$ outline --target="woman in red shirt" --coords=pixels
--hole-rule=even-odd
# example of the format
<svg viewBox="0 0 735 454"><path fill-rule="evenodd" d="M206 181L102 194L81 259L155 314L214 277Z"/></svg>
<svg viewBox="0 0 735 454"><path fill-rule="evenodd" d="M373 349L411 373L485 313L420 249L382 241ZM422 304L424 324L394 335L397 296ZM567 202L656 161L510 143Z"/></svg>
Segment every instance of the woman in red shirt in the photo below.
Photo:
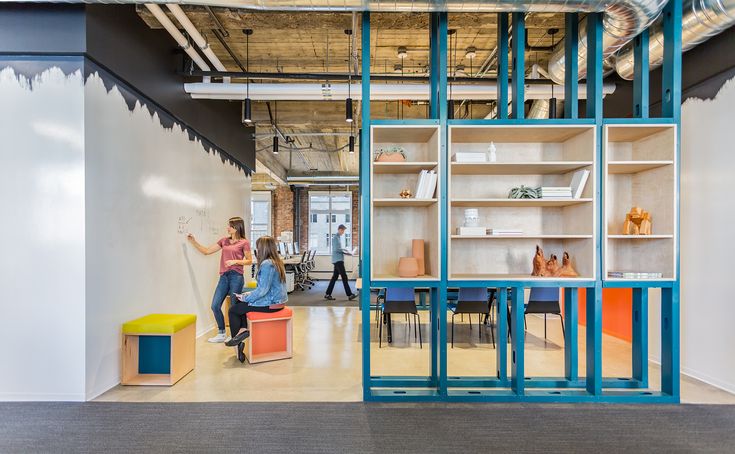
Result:
<svg viewBox="0 0 735 454"><path fill-rule="evenodd" d="M251 250L249 241L245 238L245 225L243 219L239 217L229 218L227 231L229 236L221 239L215 244L209 247L202 246L191 233L187 238L197 250L206 255L212 254L222 250L219 269L220 277L214 295L211 306L218 328L218 334L207 341L214 343L226 342L224 314L222 312L222 305L225 298L229 295L233 304L236 300L234 294L242 292L244 285L243 268L252 264Z"/></svg>

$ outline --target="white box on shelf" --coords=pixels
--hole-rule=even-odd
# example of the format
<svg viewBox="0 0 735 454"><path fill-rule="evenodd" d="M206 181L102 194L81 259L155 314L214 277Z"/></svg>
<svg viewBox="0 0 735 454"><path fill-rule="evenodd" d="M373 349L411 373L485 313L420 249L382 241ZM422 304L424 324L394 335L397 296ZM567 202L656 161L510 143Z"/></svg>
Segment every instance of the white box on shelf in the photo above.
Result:
<svg viewBox="0 0 735 454"><path fill-rule="evenodd" d="M487 162L487 157L486 153L482 152L458 152L453 155L453 161L459 163L482 163Z"/></svg>
<svg viewBox="0 0 735 454"><path fill-rule="evenodd" d="M456 231L457 235L466 236L484 236L486 233L486 227L457 227Z"/></svg>

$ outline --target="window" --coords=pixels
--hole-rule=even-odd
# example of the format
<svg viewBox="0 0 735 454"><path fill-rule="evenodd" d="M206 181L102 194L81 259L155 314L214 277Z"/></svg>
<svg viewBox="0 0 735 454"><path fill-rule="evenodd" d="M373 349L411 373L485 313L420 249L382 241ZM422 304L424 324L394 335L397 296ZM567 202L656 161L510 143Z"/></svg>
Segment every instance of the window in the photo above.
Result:
<svg viewBox="0 0 735 454"><path fill-rule="evenodd" d="M351 227L350 223L352 204L352 192L325 192L309 191L309 216L312 221L309 225L309 248L316 248L318 254L325 255L331 254L331 239L333 234L337 232L338 224L344 224L347 228L344 237L344 244L346 248L352 248ZM346 220L340 223L341 218Z"/></svg>
<svg viewBox="0 0 735 454"><path fill-rule="evenodd" d="M250 240L253 247L258 238L271 235L271 193L267 191L253 191L251 198L251 215Z"/></svg>

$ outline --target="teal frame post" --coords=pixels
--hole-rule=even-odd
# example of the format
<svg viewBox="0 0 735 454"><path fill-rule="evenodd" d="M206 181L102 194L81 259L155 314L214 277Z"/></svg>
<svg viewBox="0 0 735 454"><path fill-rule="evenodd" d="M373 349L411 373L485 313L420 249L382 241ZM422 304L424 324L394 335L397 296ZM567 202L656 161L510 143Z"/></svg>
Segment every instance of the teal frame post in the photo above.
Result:
<svg viewBox="0 0 735 454"><path fill-rule="evenodd" d="M565 366L565 378L570 381L576 381L578 378L578 296L579 288L564 288L564 318L565 322L564 326L565 342L564 358Z"/></svg>
<svg viewBox="0 0 735 454"><path fill-rule="evenodd" d="M497 82L497 96L496 105L497 119L508 119L508 44L509 40L508 25L508 13L497 13L497 47L498 51L497 58L498 63Z"/></svg>
<svg viewBox="0 0 735 454"><path fill-rule="evenodd" d="M574 119L578 118L579 103L578 102L578 39L565 39L565 87L564 114L565 118ZM565 13L565 37L577 37L579 33L578 29L579 25L578 13Z"/></svg>
<svg viewBox="0 0 735 454"><path fill-rule="evenodd" d="M508 321L507 317L508 309L508 294L507 287L500 287L497 291L497 303L496 307L497 311L496 322L497 327L496 350L496 360L497 378L502 382L507 382L508 377L507 370L507 359Z"/></svg>
<svg viewBox="0 0 735 454"><path fill-rule="evenodd" d="M672 288L661 288L661 391L666 394L676 398L678 402L680 395L680 353L679 349L680 337L680 318L679 295L679 286L677 282Z"/></svg>
<svg viewBox="0 0 735 454"><path fill-rule="evenodd" d="M511 52L512 84L511 119L523 119L525 114L524 101L525 103L525 88L524 84L525 78L525 13L515 11L512 15L512 39Z"/></svg>
<svg viewBox="0 0 735 454"><path fill-rule="evenodd" d="M586 388L588 393L596 396L602 394L602 288L598 281L595 286L587 289L586 298Z"/></svg>
<svg viewBox="0 0 735 454"><path fill-rule="evenodd" d="M593 118L601 126L603 112L602 105L602 81L603 77L602 66L602 13L590 13L586 18L587 44L588 53L587 58L586 91L587 91L586 114L586 118Z"/></svg>
<svg viewBox="0 0 735 454"><path fill-rule="evenodd" d="M370 109L370 12L362 12L361 41L361 65L362 112L361 114L362 130L360 148L360 179L361 223L362 263L360 267L363 279L363 285L359 295L360 299L362 331L362 368L363 400L370 400L371 396L371 335L370 331L372 325L370 315L371 261L370 253L371 235L371 220L369 214L371 187L369 175L371 158L370 145L371 132L370 123L371 114Z"/></svg>
<svg viewBox="0 0 735 454"><path fill-rule="evenodd" d="M523 396L525 393L525 388L524 339L525 335L524 316L524 288L515 286L512 287L511 304L511 322L512 330L511 339L512 343L511 364L511 390L518 396ZM502 313L499 317L503 317Z"/></svg>
<svg viewBox="0 0 735 454"><path fill-rule="evenodd" d="M634 39L634 71L633 94L633 117L638 118L649 118L649 83L650 79L649 72L649 32L647 28Z"/></svg>
<svg viewBox="0 0 735 454"><path fill-rule="evenodd" d="M648 288L634 288L632 291L632 378L647 386L648 382Z"/></svg>
<svg viewBox="0 0 735 454"><path fill-rule="evenodd" d="M681 28L682 20L682 0L670 0L663 10L664 56L662 67L662 118L673 118L678 125L680 121L681 97L682 32Z"/></svg>

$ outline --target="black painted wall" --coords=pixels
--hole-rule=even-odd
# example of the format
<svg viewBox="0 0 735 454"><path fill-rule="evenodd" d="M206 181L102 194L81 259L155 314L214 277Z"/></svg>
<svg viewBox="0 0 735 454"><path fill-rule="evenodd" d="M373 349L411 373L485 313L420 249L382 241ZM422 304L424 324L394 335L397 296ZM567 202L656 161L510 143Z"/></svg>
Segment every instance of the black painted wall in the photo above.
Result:
<svg viewBox="0 0 735 454"><path fill-rule="evenodd" d="M735 26L683 54L682 59L682 101L692 97L707 99L714 97L725 82L735 76ZM633 93L633 86L631 81L625 81L616 76L605 81L615 81L617 85L615 93L606 97L604 101L604 116L612 118L626 118L632 116ZM660 116L661 104L661 67L650 73L650 116Z"/></svg>
<svg viewBox="0 0 735 454"><path fill-rule="evenodd" d="M207 143L225 153L249 172L255 169L254 127L245 127L240 120L240 102L191 99L184 91L182 77L176 74L183 60L175 42L165 30L151 30L138 16L133 5L73 5L0 3L0 54L21 55L83 55L90 60L87 71L105 71L114 77L103 77L107 83L113 79L139 95L141 101L162 113L161 118L167 117L179 123Z"/></svg>

